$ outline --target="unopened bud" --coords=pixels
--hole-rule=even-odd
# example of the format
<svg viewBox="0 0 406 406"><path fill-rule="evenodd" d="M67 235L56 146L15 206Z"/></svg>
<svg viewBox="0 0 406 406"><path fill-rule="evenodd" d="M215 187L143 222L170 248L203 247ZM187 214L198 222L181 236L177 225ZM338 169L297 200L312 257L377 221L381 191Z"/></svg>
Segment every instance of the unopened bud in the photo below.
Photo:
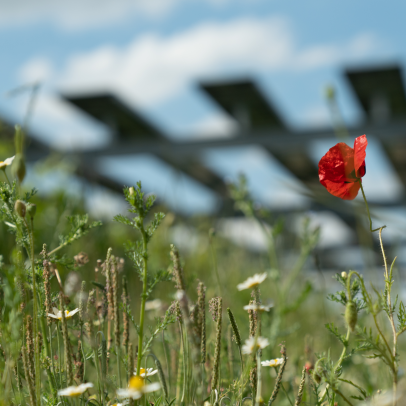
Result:
<svg viewBox="0 0 406 406"><path fill-rule="evenodd" d="M352 301L348 301L346 306L345 315L345 319L347 323L347 324L350 328L353 332L357 322L357 309L356 304Z"/></svg>
<svg viewBox="0 0 406 406"><path fill-rule="evenodd" d="M320 384L321 380L321 376L318 374L316 370L314 370L313 373L313 380L318 384Z"/></svg>
<svg viewBox="0 0 406 406"><path fill-rule="evenodd" d="M344 270L341 274L341 277L344 279L346 279L348 276L346 272Z"/></svg>
<svg viewBox="0 0 406 406"><path fill-rule="evenodd" d="M17 200L15 203L15 210L20 217L24 218L26 215L26 206L24 202L20 200Z"/></svg>
<svg viewBox="0 0 406 406"><path fill-rule="evenodd" d="M325 95L328 100L333 100L335 97L335 90L333 86L330 85L325 88Z"/></svg>
<svg viewBox="0 0 406 406"><path fill-rule="evenodd" d="M135 191L134 187L130 187L129 190L130 197L131 195L132 197L135 193Z"/></svg>
<svg viewBox="0 0 406 406"><path fill-rule="evenodd" d="M30 203L29 204L28 203L26 207L27 209L27 214L32 218L34 218L36 213L37 206L35 204L31 203Z"/></svg>
<svg viewBox="0 0 406 406"><path fill-rule="evenodd" d="M22 183L24 179L26 174L26 170L24 158L21 153L17 153L15 157L12 168L15 176L17 177L20 183Z"/></svg>

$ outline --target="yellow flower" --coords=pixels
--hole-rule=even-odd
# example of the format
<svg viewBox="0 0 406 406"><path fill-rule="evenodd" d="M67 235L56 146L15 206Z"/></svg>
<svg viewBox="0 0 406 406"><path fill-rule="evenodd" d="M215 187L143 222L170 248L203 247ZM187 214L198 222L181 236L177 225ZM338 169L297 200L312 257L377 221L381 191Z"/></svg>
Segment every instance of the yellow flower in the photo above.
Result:
<svg viewBox="0 0 406 406"><path fill-rule="evenodd" d="M56 308L54 306L53 311L54 314L48 313L48 317L50 317L58 320L62 320L62 312ZM68 319L69 319L79 312L79 309L77 308L71 311L65 310L65 318Z"/></svg>
<svg viewBox="0 0 406 406"><path fill-rule="evenodd" d="M4 161L0 161L0 169L6 170L5 169L6 167L11 165L15 157L15 156L8 158Z"/></svg>
<svg viewBox="0 0 406 406"><path fill-rule="evenodd" d="M127 389L118 389L116 393L118 397L124 398L128 398L137 399L141 398L143 394L155 391L160 389L160 383L154 383L147 385L145 383L145 379L137 375L130 378L129 384Z"/></svg>
<svg viewBox="0 0 406 406"><path fill-rule="evenodd" d="M283 358L279 358L270 360L264 361L262 361L261 364L263 366L275 367L282 364L283 362Z"/></svg>
<svg viewBox="0 0 406 406"><path fill-rule="evenodd" d="M79 386L71 386L64 389L59 390L58 392L58 396L75 397L77 397L81 395L88 389L93 387L93 383L88 383L84 384L80 384Z"/></svg>
<svg viewBox="0 0 406 406"><path fill-rule="evenodd" d="M266 279L267 275L268 274L265 273L261 274L256 274L252 277L250 277L245 281L242 283L237 285L237 289L240 290L242 290L256 287L257 286L260 284Z"/></svg>

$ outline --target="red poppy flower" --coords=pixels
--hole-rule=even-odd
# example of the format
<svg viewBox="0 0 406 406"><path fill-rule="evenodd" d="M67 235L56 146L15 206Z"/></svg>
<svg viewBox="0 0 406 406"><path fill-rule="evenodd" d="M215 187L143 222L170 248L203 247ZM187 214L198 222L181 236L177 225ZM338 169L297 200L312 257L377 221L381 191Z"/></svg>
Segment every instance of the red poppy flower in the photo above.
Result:
<svg viewBox="0 0 406 406"><path fill-rule="evenodd" d="M360 188L361 178L366 174L365 161L367 142L366 134L356 138L354 142L354 148L349 147L346 143L340 142L330 149L321 159L319 163L319 179L322 185L334 196L347 200L353 200L357 195Z"/></svg>

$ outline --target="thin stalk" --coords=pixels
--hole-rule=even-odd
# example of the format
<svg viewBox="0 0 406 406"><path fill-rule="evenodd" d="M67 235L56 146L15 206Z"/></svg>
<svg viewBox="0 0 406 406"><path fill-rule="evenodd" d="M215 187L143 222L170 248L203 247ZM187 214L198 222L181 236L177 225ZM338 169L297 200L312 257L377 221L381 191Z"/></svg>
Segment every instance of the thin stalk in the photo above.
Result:
<svg viewBox="0 0 406 406"><path fill-rule="evenodd" d="M397 343L398 335L396 330L396 326L393 318L393 314L391 300L392 270L392 266L390 274L388 271L388 268L386 256L383 245L382 236L382 227L379 230L379 237L380 245L384 261L385 273L385 283L387 287L387 303L389 311L389 318L392 329L393 339L393 350L392 354L393 360L393 368L392 366L393 374L393 405L395 406L397 402L397 390L398 370L396 358L397 352Z"/></svg>
<svg viewBox="0 0 406 406"><path fill-rule="evenodd" d="M346 353L347 347L349 345L344 345L343 348L342 352L340 356L339 360L338 360L334 370L337 371L338 368L340 367ZM347 328L346 340L347 344L350 336L351 330L349 326Z"/></svg>
<svg viewBox="0 0 406 406"><path fill-rule="evenodd" d="M216 253L213 241L213 236L211 236L210 235L209 242L211 249L213 261L213 266L215 273L217 281L219 292L219 296L222 297L222 290L221 285L222 287L218 270L217 259Z"/></svg>
<svg viewBox="0 0 406 406"><path fill-rule="evenodd" d="M59 324L57 324L56 329L57 333L57 337L58 355L58 362L59 374L60 386L62 389L62 369L61 354L60 339L59 328Z"/></svg>
<svg viewBox="0 0 406 406"><path fill-rule="evenodd" d="M144 319L145 313L145 305L147 297L147 281L148 263L147 256L148 242L146 233L144 227L143 222L144 218L140 218L140 225L139 229L142 235L143 245L143 288L141 304L140 315L140 324L138 342L137 372L138 376L140 373L142 356L143 344Z"/></svg>
<svg viewBox="0 0 406 406"><path fill-rule="evenodd" d="M3 172L10 187L12 187L11 183L8 177L5 169L4 168Z"/></svg>
<svg viewBox="0 0 406 406"><path fill-rule="evenodd" d="M342 392L337 389L335 389L334 392L341 396L346 403L351 406L353 406L353 402L352 404L345 396Z"/></svg>
<svg viewBox="0 0 406 406"><path fill-rule="evenodd" d="M102 380L101 376L100 369L98 354L98 350L96 344L93 349L95 364L97 376L99 393L100 398L100 402L102 405L104 404L103 399L102 393L102 389L101 384L102 386Z"/></svg>
<svg viewBox="0 0 406 406"><path fill-rule="evenodd" d="M385 226L387 225L379 227L375 229L372 229L372 220L370 214L368 203L363 188L361 179L357 180L360 184L360 186L363 197L366 207L368 217L370 226L370 231L373 232L380 230L387 227Z"/></svg>
<svg viewBox="0 0 406 406"><path fill-rule="evenodd" d="M255 406L259 406L262 402L261 393L262 389L261 372L261 354L260 350L258 350L256 355L257 367L257 390L255 402Z"/></svg>
<svg viewBox="0 0 406 406"><path fill-rule="evenodd" d="M40 405L41 393L41 375L40 364L38 336L38 305L37 301L36 278L35 272L34 249L33 224L33 220L31 217L31 231L24 216L24 222L30 237L30 241L31 249L30 255L32 272L33 294L33 331L34 341L35 377L35 382L36 400L38 405Z"/></svg>
<svg viewBox="0 0 406 406"><path fill-rule="evenodd" d="M46 329L45 320L42 316L40 319L41 328L43 337L43 343L45 351L45 356L48 357L52 357L52 353L50 351L47 335ZM46 372L51 385L54 396L56 396L57 391L56 384L55 376L54 375L49 368L46 368Z"/></svg>

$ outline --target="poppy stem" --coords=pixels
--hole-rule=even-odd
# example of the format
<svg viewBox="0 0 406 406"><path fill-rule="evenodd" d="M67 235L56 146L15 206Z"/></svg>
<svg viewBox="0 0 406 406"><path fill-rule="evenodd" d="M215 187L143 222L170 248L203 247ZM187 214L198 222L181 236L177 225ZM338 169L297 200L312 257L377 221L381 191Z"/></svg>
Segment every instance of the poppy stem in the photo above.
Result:
<svg viewBox="0 0 406 406"><path fill-rule="evenodd" d="M361 189L361 190L366 207L367 213L369 219L370 227L370 231L373 232L377 231L381 229L386 228L386 225L383 226L375 229L372 229L372 220L370 214L368 203L365 195L361 180L359 180L360 185Z"/></svg>

